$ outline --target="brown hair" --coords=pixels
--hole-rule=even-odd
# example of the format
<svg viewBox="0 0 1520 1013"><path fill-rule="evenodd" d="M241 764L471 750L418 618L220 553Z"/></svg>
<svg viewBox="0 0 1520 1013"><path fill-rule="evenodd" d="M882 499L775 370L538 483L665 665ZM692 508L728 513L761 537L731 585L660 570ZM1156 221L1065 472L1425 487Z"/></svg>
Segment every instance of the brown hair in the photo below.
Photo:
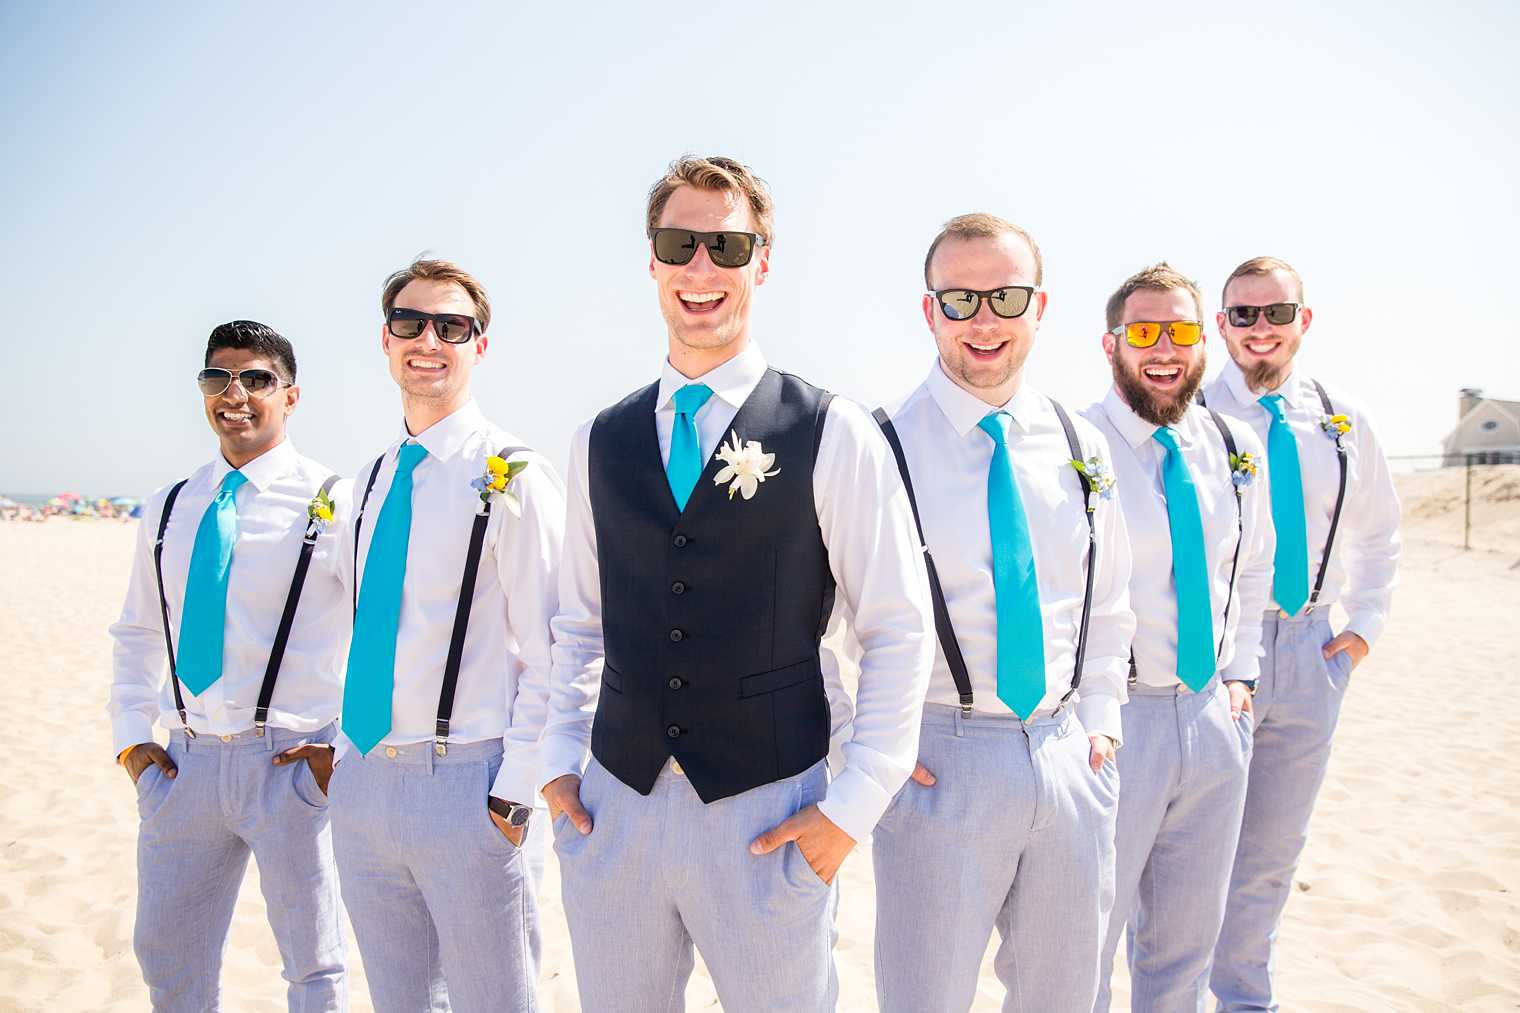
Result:
<svg viewBox="0 0 1520 1013"><path fill-rule="evenodd" d="M1303 283L1297 271L1285 261L1279 258L1267 256L1253 257L1237 266L1225 281L1222 291L1222 303L1226 302L1226 294L1230 283L1239 278L1249 276L1265 276L1278 271L1288 274L1294 281L1298 291L1298 299L1301 304L1304 298Z"/></svg>
<svg viewBox="0 0 1520 1013"><path fill-rule="evenodd" d="M423 280L454 283L460 286L471 299L475 307L475 318L479 326L479 333L484 334L488 330L491 313L489 301L484 289L477 279L450 261L438 259L418 259L405 268L397 271L387 278L382 293L382 308L384 316L388 319L399 293L412 281Z"/></svg>
<svg viewBox="0 0 1520 1013"><path fill-rule="evenodd" d="M1110 331L1120 325L1125 303L1128 297L1137 291L1160 291L1185 290L1193 297L1200 321L1204 320L1201 291L1195 282L1174 269L1167 262L1163 261L1145 268L1131 276L1109 297L1106 307L1107 326Z"/></svg>
<svg viewBox="0 0 1520 1013"><path fill-rule="evenodd" d="M947 221L931 244L925 257L924 272L926 287L933 288L930 278L930 267L937 248L947 237L962 240L994 237L1010 233L1021 237L1031 249L1035 262L1035 286L1041 285L1043 278L1043 262L1040 250L1034 239L1026 230L999 217L985 213L971 213L957 216Z"/></svg>
<svg viewBox="0 0 1520 1013"><path fill-rule="evenodd" d="M670 197L679 186L686 185L710 191L739 193L747 201L757 232L769 245L774 239L774 204L766 184L746 166L736 160L722 156L701 157L685 155L669 165L664 175L650 188L646 211L646 229L651 234L656 227Z"/></svg>

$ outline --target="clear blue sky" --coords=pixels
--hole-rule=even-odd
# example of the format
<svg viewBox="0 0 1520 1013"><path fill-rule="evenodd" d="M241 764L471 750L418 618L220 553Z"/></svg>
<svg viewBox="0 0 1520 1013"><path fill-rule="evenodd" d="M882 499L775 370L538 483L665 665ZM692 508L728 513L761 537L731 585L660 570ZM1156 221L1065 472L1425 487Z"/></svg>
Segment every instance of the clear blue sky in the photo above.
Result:
<svg viewBox="0 0 1520 1013"><path fill-rule="evenodd" d="M263 319L294 340L305 395L291 428L301 450L350 475L398 429L399 401L378 346L380 281L423 250L457 260L484 280L495 302L492 344L475 389L487 413L562 463L574 425L656 375L665 342L641 233L644 191L680 152L729 153L754 166L776 193L778 234L769 283L759 292L757 336L771 361L858 400L878 404L919 383L933 356L919 310L922 253L943 219L968 210L989 210L1028 226L1045 250L1050 307L1031 361L1029 381L1076 408L1100 396L1109 380L1099 345L1104 298L1131 271L1163 258L1201 281L1213 312L1222 278L1245 257L1270 252L1298 265L1317 316L1303 351L1309 371L1362 396L1392 452L1431 451L1455 420L1458 386L1520 398L1514 299L1516 258L1520 9L1512 3L986 4L399 4L69 4L0 3L0 230L0 296L10 309L11 381L0 403L0 490L143 494L204 462L215 450L192 380L211 326L231 318ZM1213 369L1225 358L1216 334L1210 345Z"/></svg>

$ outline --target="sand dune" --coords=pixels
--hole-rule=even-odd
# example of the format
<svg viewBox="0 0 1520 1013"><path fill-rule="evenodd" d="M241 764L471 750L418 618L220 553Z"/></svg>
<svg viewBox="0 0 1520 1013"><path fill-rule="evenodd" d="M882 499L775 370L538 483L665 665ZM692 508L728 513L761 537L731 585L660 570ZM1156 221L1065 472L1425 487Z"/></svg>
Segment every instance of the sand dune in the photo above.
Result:
<svg viewBox="0 0 1520 1013"><path fill-rule="evenodd" d="M1520 578L1520 467L1477 472L1474 551L1462 552L1461 469L1403 476L1407 550L1395 617L1379 649L1353 677L1331 768L1282 932L1282 983L1287 1008L1312 1010L1515 1010L1520 1000L1520 771L1510 752L1520 735L1520 716L1511 699L1520 664L1515 625ZM0 567L7 584L0 634L11 689L0 713L0 736L11 752L0 771L0 847L0 1009L61 1011L146 1009L146 996L132 952L136 813L130 781L113 763L103 705L110 671L106 628L116 615L132 549L134 526L102 522L0 525ZM239 902L223 978L228 1007L240 1011L283 1011L283 985L255 874L251 872ZM843 1010L873 1009L871 942L874 913L869 855L861 848L844 867L838 959ZM546 932L542 992L547 1010L576 1010L574 978L552 857L542 892ZM717 1009L712 983L699 969L688 991L689 1009ZM976 1009L996 1010L1001 992L987 964ZM355 1010L370 1009L353 945ZM1116 998L1128 998L1121 967Z"/></svg>

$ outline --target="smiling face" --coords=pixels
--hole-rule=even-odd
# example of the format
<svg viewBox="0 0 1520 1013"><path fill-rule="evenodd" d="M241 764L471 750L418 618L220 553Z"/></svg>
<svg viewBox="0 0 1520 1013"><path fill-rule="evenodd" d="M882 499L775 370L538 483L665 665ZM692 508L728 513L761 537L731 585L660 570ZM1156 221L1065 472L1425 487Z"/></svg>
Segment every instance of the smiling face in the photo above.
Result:
<svg viewBox="0 0 1520 1013"><path fill-rule="evenodd" d="M450 344L438 340L430 322L420 336L410 339L397 338L382 324L382 348L387 356L391 375L401 390L409 427L414 434L464 405L470 397L470 379L473 368L485 355L488 341L486 335L478 335L463 344ZM456 282L431 279L416 279L407 284L395 297L394 307L431 313L449 313L477 317L476 307L466 290Z"/></svg>
<svg viewBox="0 0 1520 1013"><path fill-rule="evenodd" d="M206 417L219 442L222 455L233 468L239 468L281 443L286 436L286 420L294 410L301 394L298 386L281 387L263 397L251 396L240 383L234 382L220 396L203 398ZM217 348L208 358L207 365L236 372L246 369L266 369L287 380L279 365L261 353L244 348Z"/></svg>
<svg viewBox="0 0 1520 1013"><path fill-rule="evenodd" d="M1262 312L1251 327L1236 327L1229 324L1227 312L1217 314L1216 321L1232 358L1242 371L1250 389L1259 393L1266 393L1279 387L1289 376L1304 333L1310 326L1313 314L1309 308L1300 306L1294 320L1285 325L1273 325ZM1276 270L1263 274L1242 275L1229 282L1224 294L1224 306L1264 306L1276 303L1301 303L1303 298L1297 280L1284 271Z"/></svg>
<svg viewBox="0 0 1520 1013"><path fill-rule="evenodd" d="M667 265L654 258L651 244L650 273L656 282L661 312L668 326L670 363L689 378L701 375L742 351L748 343L753 292L767 277L770 245L756 247L749 263L736 269L714 266L705 245L700 244L690 262L684 265ZM736 190L709 190L683 183L672 192L661 213L658 226L708 232L729 231L758 232L746 198Z"/></svg>
<svg viewBox="0 0 1520 1013"><path fill-rule="evenodd" d="M1182 418L1202 381L1206 359L1203 339L1191 346L1175 346L1164 330L1156 344L1148 348L1134 348L1121 336L1106 333L1102 342L1111 364L1116 386L1123 400L1143 419L1157 426L1175 425ZM1192 294L1184 289L1140 289L1129 294L1123 305L1121 324L1142 321L1161 323L1198 320L1199 308Z"/></svg>
<svg viewBox="0 0 1520 1013"><path fill-rule="evenodd" d="M992 406L1001 406L1016 393L1047 302L1046 292L1037 291L1022 316L1009 320L996 316L985 298L974 316L966 320L948 319L932 294L923 298L923 312L936 342L943 370L952 381ZM994 236L972 238L946 237L935 250L928 274L932 289L962 288L985 291L1013 285L1035 286L1038 267L1033 249L1022 237L1010 232Z"/></svg>

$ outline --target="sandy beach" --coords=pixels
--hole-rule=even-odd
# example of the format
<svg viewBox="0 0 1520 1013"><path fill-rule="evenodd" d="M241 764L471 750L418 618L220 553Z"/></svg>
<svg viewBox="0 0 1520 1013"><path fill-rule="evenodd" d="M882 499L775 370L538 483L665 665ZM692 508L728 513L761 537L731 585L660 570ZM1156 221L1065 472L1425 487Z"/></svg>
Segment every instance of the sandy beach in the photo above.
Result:
<svg viewBox="0 0 1520 1013"><path fill-rule="evenodd" d="M1508 692L1520 671L1520 643L1513 626L1520 594L1520 467L1479 469L1473 518L1474 549L1462 551L1462 470L1401 475L1406 521L1401 584L1385 639L1352 678L1330 770L1283 926L1280 965L1285 1007L1310 1010L1512 1010L1520 1008L1520 770L1509 753L1520 736L1520 714ZM104 703L110 676L109 626L118 612L133 546L136 523L55 520L44 524L0 523L0 569L6 584L0 628L10 699L0 711L0 737L9 744L10 761L0 768L0 844L0 1010L143 1010L148 1002L131 947L135 891L136 810L132 785L112 760ZM223 974L226 1006L239 1011L283 1011L285 990L252 865L238 907ZM843 1010L873 1010L871 861L862 846L843 868L837 957ZM541 895L544 944L541 993L547 1010L577 1010L573 969L552 853ZM688 991L688 1009L718 1009L713 987L699 965ZM364 974L350 936L353 1009L369 1010ZM976 1009L996 1010L1002 992L987 962ZM1116 998L1123 1009L1128 993L1121 958Z"/></svg>

